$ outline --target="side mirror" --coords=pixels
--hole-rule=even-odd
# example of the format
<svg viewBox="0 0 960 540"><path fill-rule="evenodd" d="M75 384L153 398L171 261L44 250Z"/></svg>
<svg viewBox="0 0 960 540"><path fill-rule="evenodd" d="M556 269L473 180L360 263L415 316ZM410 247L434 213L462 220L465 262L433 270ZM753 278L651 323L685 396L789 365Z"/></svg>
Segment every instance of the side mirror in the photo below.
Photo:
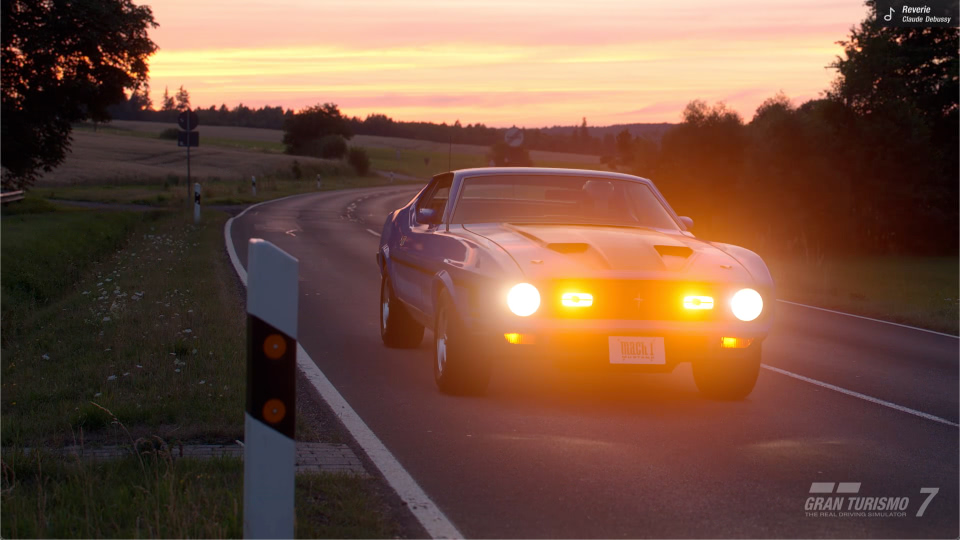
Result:
<svg viewBox="0 0 960 540"><path fill-rule="evenodd" d="M442 216L433 209L431 208L421 208L418 209L416 218L418 223L422 224L433 225L441 223Z"/></svg>
<svg viewBox="0 0 960 540"><path fill-rule="evenodd" d="M685 227L688 230L692 229L694 225L694 222L692 218L685 216L680 216L679 218L681 222Z"/></svg>

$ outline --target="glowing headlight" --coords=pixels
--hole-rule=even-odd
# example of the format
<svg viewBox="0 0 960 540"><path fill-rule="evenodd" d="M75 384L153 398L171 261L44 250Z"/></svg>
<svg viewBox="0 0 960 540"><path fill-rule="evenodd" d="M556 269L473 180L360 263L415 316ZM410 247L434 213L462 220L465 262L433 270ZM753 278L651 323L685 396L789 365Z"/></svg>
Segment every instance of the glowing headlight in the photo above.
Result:
<svg viewBox="0 0 960 540"><path fill-rule="evenodd" d="M515 314L519 316L529 316L536 312L540 304L540 296L538 291L535 286L527 283L521 283L512 287L507 296L507 303L510 310Z"/></svg>
<svg viewBox="0 0 960 540"><path fill-rule="evenodd" d="M749 288L739 290L730 301L731 309L733 313L739 320L747 322L755 319L761 314L763 307L763 302L762 298L758 292Z"/></svg>

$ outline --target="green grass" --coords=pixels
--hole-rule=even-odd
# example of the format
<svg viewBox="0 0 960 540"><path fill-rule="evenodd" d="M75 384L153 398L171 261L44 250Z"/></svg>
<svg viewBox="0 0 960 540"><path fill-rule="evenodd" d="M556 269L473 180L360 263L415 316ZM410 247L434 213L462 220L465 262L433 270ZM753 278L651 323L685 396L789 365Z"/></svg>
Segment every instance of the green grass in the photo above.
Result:
<svg viewBox="0 0 960 540"><path fill-rule="evenodd" d="M42 443L63 444L83 432L85 439L115 443L125 441L101 407L108 409L136 435L157 434L182 440L230 441L242 435L244 317L221 241L224 213L208 212L198 227L183 213L156 218L148 215L79 210L29 216L37 219L6 225L16 217L4 218L3 255L4 294L2 392L3 431L0 440L4 445L31 446Z"/></svg>
<svg viewBox="0 0 960 540"><path fill-rule="evenodd" d="M3 213L3 327L0 357L0 411L2 415L0 475L0 537L239 537L242 533L242 464L237 460L192 460L147 453L125 459L97 462L63 458L48 450L68 444L135 446L138 440L159 440L174 448L181 442L227 442L242 437L245 372L245 314L234 274L223 248L224 213L207 211L198 227L186 213L132 213L66 209L41 201L25 202L15 211ZM372 479L320 473L297 478L297 530L300 537L392 537L398 530ZM36 449L27 456L20 449Z"/></svg>
<svg viewBox="0 0 960 540"><path fill-rule="evenodd" d="M886 256L876 257L826 258L819 263L793 259L766 259L776 282L779 297L786 300L917 326L956 335L958 331L958 304L958 268L960 264L957 257Z"/></svg>
<svg viewBox="0 0 960 540"><path fill-rule="evenodd" d="M3 316L5 334L14 318L25 315L27 310L59 297L68 291L95 261L113 252L124 243L135 225L146 218L142 215L121 212L99 213L66 209L42 200L28 199L3 210L2 224L3 240L0 246L0 259L3 267L2 294Z"/></svg>
<svg viewBox="0 0 960 540"><path fill-rule="evenodd" d="M110 537L121 538L238 538L242 536L243 468L241 460L229 458L204 460L172 459L164 452L150 452L108 462L79 461L75 458L65 459L42 453L8 453L2 464L2 502L4 519L0 523L0 535L7 537L57 538L61 537L90 538ZM297 476L295 498L296 513L295 534L297 538L390 538L397 534L380 502L373 479L349 475L313 473Z"/></svg>

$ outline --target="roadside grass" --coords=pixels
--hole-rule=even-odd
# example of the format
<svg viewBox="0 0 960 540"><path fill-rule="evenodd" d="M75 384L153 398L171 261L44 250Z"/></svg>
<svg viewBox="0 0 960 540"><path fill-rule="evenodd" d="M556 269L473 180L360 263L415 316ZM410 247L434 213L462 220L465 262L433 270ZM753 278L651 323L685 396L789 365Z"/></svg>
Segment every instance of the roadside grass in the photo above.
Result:
<svg viewBox="0 0 960 540"><path fill-rule="evenodd" d="M112 253L125 242L131 230L139 223L156 216L144 216L126 212L94 213L66 208L35 197L29 197L2 210L2 243L0 247L0 260L2 264L2 286L0 290L5 343L11 335L11 328L34 312L35 308L67 293L95 261Z"/></svg>
<svg viewBox="0 0 960 540"><path fill-rule="evenodd" d="M906 324L957 335L960 318L958 276L960 272L960 259L953 257L886 256L874 257L826 258L820 263L798 259L776 258L766 259L776 283L779 298L790 301Z"/></svg>
<svg viewBox="0 0 960 540"><path fill-rule="evenodd" d="M228 442L242 436L244 316L222 245L223 213L208 212L198 227L184 213L162 216L74 210L34 216L40 218L13 228L5 217L2 248L4 309L3 324L2 402L3 428L0 440L5 447L60 445L78 440L116 444L128 442L100 406L112 412L135 436L156 435L185 441Z"/></svg>
<svg viewBox="0 0 960 540"><path fill-rule="evenodd" d="M65 208L42 201L24 201L17 211L3 214L2 349L0 353L0 444L4 449L0 462L0 537L239 537L242 533L242 463L235 459L194 460L143 450L142 443L175 449L179 443L228 443L243 436L245 315L235 276L223 248L222 229L226 214L206 211L199 226L187 212L100 212ZM392 537L398 529L372 478L322 474L297 477L298 536ZM68 444L91 448L106 444L142 449L139 453L119 460L91 461L60 456L56 449Z"/></svg>
<svg viewBox="0 0 960 540"><path fill-rule="evenodd" d="M35 195L56 199L111 203L139 204L160 207L183 207L193 200L192 192L188 195L185 179L177 177L162 179L146 180L128 183L89 183L67 186L39 187L34 190ZM257 177L257 195L252 194L251 179L226 180L219 178L194 178L202 187L202 205L215 205L249 204L296 194L317 192L316 183L317 171L304 167L300 180L274 177ZM338 175L321 174L322 181L320 191L389 185L389 179L377 175L358 177L341 170ZM405 183L396 179L395 184Z"/></svg>
<svg viewBox="0 0 960 540"><path fill-rule="evenodd" d="M7 455L3 463L2 478L3 518L0 533L4 537L73 538L238 538L242 536L243 479L243 461L233 458L198 460L186 458L172 459L168 452L147 452L108 462L62 458L38 452ZM398 532L378 506L373 479L350 475L311 473L299 475L296 480L296 538L391 538Z"/></svg>

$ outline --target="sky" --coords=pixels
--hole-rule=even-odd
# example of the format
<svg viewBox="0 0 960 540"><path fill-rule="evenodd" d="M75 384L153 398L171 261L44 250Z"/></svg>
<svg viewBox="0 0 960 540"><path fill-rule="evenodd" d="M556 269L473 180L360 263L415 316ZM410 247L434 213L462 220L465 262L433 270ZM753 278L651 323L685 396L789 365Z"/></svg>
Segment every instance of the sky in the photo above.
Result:
<svg viewBox="0 0 960 540"><path fill-rule="evenodd" d="M189 92L193 106L278 105L295 109L332 101L349 117L381 112L397 120L531 127L579 124L583 117L593 126L643 122L678 122L685 105L691 100L722 101L749 120L761 102L781 91L797 103L818 97L836 75L828 66L842 50L837 43L868 13L861 0L771 0L603 1L447 0L443 1L323 0L156 0L141 2L150 5L160 26L150 32L160 49L150 60L152 101L159 105L165 86L173 94L182 84Z"/></svg>

